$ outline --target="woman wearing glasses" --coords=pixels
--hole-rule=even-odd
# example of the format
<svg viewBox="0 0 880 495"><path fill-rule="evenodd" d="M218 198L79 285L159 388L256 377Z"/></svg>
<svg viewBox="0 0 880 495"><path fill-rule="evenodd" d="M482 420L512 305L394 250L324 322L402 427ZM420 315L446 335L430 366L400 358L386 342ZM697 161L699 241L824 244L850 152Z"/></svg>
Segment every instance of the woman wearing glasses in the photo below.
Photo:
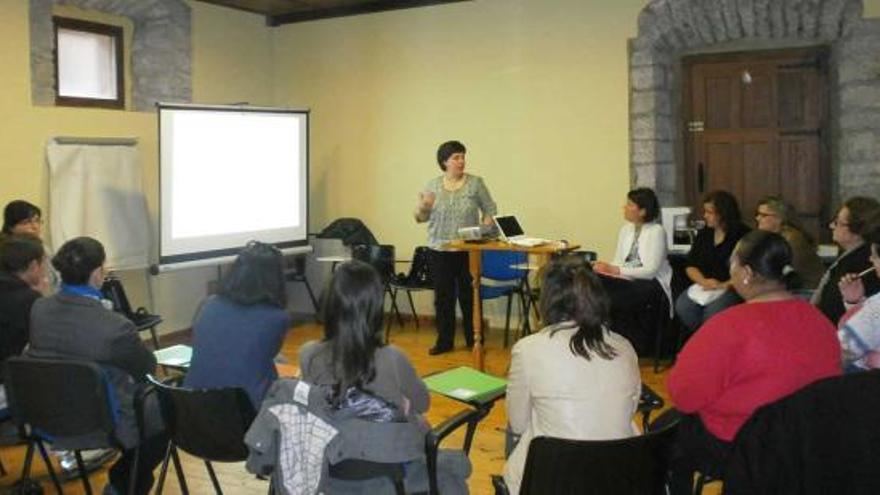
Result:
<svg viewBox="0 0 880 495"><path fill-rule="evenodd" d="M838 244L843 252L824 274L811 300L814 305L834 323L838 322L846 310L838 285L844 275L852 273L860 273L871 266L869 259L870 247L863 238L866 218L879 209L880 204L872 198L856 196L845 201L838 211L835 217L829 224L834 242ZM862 279L866 296L870 296L880 291L880 281L875 273L868 273Z"/></svg>
<svg viewBox="0 0 880 495"><path fill-rule="evenodd" d="M193 357L183 385L194 388L243 387L254 405L258 408L268 388L278 377L274 362L291 322L286 309L286 296L282 253L273 246L252 241L239 254L230 271L223 280L219 293L206 299L196 314L193 329Z"/></svg>
<svg viewBox="0 0 880 495"><path fill-rule="evenodd" d="M755 217L757 229L780 234L788 243L792 250L792 266L800 281L800 289L816 289L824 271L824 267L821 260L816 252L816 245L813 239L800 225L796 211L790 204L775 196L767 196L759 201Z"/></svg>
<svg viewBox="0 0 880 495"><path fill-rule="evenodd" d="M8 203L4 209L4 220L2 230L3 235L18 235L25 234L40 238L42 233L42 214L40 208L24 200L15 200Z"/></svg>

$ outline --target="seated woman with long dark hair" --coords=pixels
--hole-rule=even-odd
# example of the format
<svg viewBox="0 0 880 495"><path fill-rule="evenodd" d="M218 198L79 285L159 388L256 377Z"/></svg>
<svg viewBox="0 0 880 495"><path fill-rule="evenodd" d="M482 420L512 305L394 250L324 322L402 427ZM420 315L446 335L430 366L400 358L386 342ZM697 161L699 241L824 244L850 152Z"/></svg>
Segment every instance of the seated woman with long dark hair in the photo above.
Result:
<svg viewBox="0 0 880 495"><path fill-rule="evenodd" d="M699 231L688 254L685 271L692 284L687 291L680 294L675 303L675 312L691 332L696 331L701 325L715 314L742 301L733 289L730 281L729 262L731 254L737 243L749 230L742 222L739 206L734 196L727 191L719 190L708 193L703 199L703 217L706 226Z"/></svg>
<svg viewBox="0 0 880 495"><path fill-rule="evenodd" d="M271 245L252 241L239 253L218 294L207 299L197 313L193 327L193 354L191 364L184 382L187 387L204 388L241 387L245 389L257 409L268 388L278 377L274 361L280 350L290 325L290 317L286 310L285 281L283 271L283 257L280 251Z"/></svg>
<svg viewBox="0 0 880 495"><path fill-rule="evenodd" d="M679 439L673 462L673 493L690 493L694 470L717 472L722 470L732 441L739 429L756 409L796 391L816 380L840 374L840 350L834 327L815 307L793 295L787 288L794 276L791 248L780 234L757 230L746 235L738 244L731 259L730 276L732 285L746 303L726 309L707 321L681 350L667 380L669 394L676 408L686 414L679 427Z"/></svg>
<svg viewBox="0 0 880 495"><path fill-rule="evenodd" d="M299 351L299 363L303 380L312 384L332 386L333 392L332 403L339 404L348 390L353 387L390 401L407 415L426 413L431 403L427 388L404 353L394 345L386 345L382 339L382 327L384 294L381 279L374 269L365 263L353 261L341 264L335 272L325 295L324 308L324 340L307 342Z"/></svg>
<svg viewBox="0 0 880 495"><path fill-rule="evenodd" d="M505 466L504 478L510 493L519 493L529 442L538 435L579 440L600 440L630 437L636 433L632 421L641 390L640 374L635 351L627 339L609 330L609 300L596 274L581 259L561 258L550 263L544 270L540 304L544 327L540 332L521 339L513 347L506 401L509 424L513 433L522 435Z"/></svg>

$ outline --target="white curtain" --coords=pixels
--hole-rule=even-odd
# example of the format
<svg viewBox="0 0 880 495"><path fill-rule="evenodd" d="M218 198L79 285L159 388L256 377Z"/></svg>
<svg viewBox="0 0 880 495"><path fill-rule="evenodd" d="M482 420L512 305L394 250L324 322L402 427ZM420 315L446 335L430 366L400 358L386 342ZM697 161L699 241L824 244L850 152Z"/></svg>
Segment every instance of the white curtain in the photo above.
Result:
<svg viewBox="0 0 880 495"><path fill-rule="evenodd" d="M93 237L103 244L107 253L107 267L115 270L143 268L148 265L151 232L142 183L142 174L135 140L116 141L74 140L57 138L47 145L47 155L49 168L50 226L52 244L55 251L66 241L79 236Z"/></svg>

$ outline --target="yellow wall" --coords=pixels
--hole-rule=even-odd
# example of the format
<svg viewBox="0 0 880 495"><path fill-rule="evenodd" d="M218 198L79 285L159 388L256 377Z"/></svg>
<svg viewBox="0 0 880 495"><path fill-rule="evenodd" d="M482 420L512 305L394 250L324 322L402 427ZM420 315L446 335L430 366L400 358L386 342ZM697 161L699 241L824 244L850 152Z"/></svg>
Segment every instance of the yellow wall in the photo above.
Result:
<svg viewBox="0 0 880 495"><path fill-rule="evenodd" d="M362 218L382 242L396 244L403 258L426 239L425 229L411 219L417 193L430 178L439 174L434 155L439 142L456 138L468 145L468 170L484 177L501 211L518 214L528 234L568 239L611 254L628 185L627 39L635 35L636 19L643 0L609 2L574 0L485 0L291 25L274 30L276 104L311 107L312 230L318 229L336 217L353 216Z"/></svg>
<svg viewBox="0 0 880 495"><path fill-rule="evenodd" d="M44 206L47 202L46 167L44 161L44 145L50 137L58 135L81 136L133 136L138 138L144 173L144 185L154 221L156 217L158 165L157 158L157 125L155 113L32 106L30 98L30 79L28 1L19 0L0 0L0 88L0 147L3 179L0 183L0 204L19 197ZM272 78L271 33L260 16L193 2L192 28L193 32L193 99L198 102L215 103L247 101L257 104L270 104L272 100ZM205 295L205 280L216 276L212 269L197 269L168 274L151 280L156 298L156 309L168 320L162 330L187 328L197 302ZM133 282L126 286L135 305L147 302L143 273L122 275Z"/></svg>

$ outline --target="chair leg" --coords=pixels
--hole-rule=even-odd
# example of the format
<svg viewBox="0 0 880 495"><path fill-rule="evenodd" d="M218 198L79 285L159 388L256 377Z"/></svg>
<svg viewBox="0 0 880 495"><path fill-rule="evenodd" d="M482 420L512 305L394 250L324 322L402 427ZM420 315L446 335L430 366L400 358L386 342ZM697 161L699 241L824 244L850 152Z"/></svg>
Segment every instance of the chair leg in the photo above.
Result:
<svg viewBox="0 0 880 495"><path fill-rule="evenodd" d="M39 449L42 458L46 466L53 484L56 489L57 493L60 495L63 493L61 486L60 481L52 465L51 461L44 445L41 440L37 440L37 445ZM28 467L28 475L30 471L30 467Z"/></svg>
<svg viewBox="0 0 880 495"><path fill-rule="evenodd" d="M663 351L663 339L666 332L664 331L668 324L668 318L661 314L662 323L657 327L655 341L654 358L653 369L655 374L658 373Z"/></svg>
<svg viewBox="0 0 880 495"><path fill-rule="evenodd" d="M207 469L216 494L218 495L222 495L222 490L219 483L214 470L210 462L211 461L204 460Z"/></svg>
<svg viewBox="0 0 880 495"><path fill-rule="evenodd" d="M78 470L83 484L86 495L92 495L92 491L91 486L89 482L88 475L86 468L81 455L81 451L75 449L74 453L77 465Z"/></svg>
<svg viewBox="0 0 880 495"><path fill-rule="evenodd" d="M171 456L174 467L177 474L178 481L181 488L181 493L184 495L188 495L188 487L186 482L185 477L179 457L178 452L175 445L171 452Z"/></svg>
<svg viewBox="0 0 880 495"><path fill-rule="evenodd" d="M159 342L156 332L155 325L149 328L149 329L151 336L151 340L154 346L154 350L158 350L160 349Z"/></svg>
<svg viewBox="0 0 880 495"><path fill-rule="evenodd" d="M507 301L507 305L504 336L504 347L507 348L509 344L509 335L510 321L512 306L512 302L513 294L512 292L508 294Z"/></svg>
<svg viewBox="0 0 880 495"><path fill-rule="evenodd" d="M404 328L404 324L401 313L397 305L395 295L389 285L385 285L385 293L391 296L391 310L396 317L399 325L402 328Z"/></svg>
<svg viewBox="0 0 880 495"><path fill-rule="evenodd" d="M413 299L412 294L410 290L406 290L406 292L409 303L412 313L413 318L415 322L416 329L419 329L419 318L415 308Z"/></svg>
<svg viewBox="0 0 880 495"><path fill-rule="evenodd" d="M706 476L702 473L698 473L697 479L694 488L693 495L701 495L706 481Z"/></svg>
<svg viewBox="0 0 880 495"><path fill-rule="evenodd" d="M312 289L307 277L303 273L303 281L307 290L310 299L317 314L320 312L317 300L315 295Z"/></svg>
<svg viewBox="0 0 880 495"><path fill-rule="evenodd" d="M173 442L169 441L163 461L161 466L159 475L158 479L156 483L156 495L162 495L163 490L168 468L169 463L171 458L171 450L173 447Z"/></svg>

